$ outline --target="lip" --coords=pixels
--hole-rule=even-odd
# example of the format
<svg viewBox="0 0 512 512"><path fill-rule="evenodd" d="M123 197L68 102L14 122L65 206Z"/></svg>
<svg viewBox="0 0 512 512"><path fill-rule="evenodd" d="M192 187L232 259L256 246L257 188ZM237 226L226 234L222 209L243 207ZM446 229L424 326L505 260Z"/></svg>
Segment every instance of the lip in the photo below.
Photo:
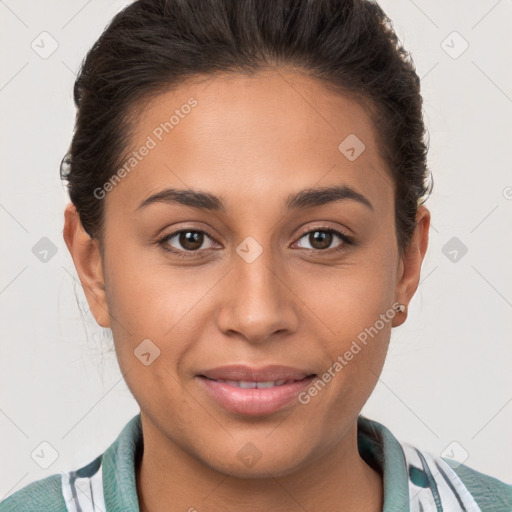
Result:
<svg viewBox="0 0 512 512"><path fill-rule="evenodd" d="M316 376L314 373L287 366L273 365L257 368L244 365L230 365L201 371L196 377L208 396L222 407L232 412L244 415L255 416L275 413L294 401L299 393L310 384ZM224 381L248 381L255 382L284 381L288 381L281 385L264 388L242 388Z"/></svg>
<svg viewBox="0 0 512 512"><path fill-rule="evenodd" d="M269 365L259 368L249 366L240 364L230 365L209 369L205 369L198 374L210 379L219 380L249 381L260 382L283 380L300 380L314 373L288 366L276 365Z"/></svg>

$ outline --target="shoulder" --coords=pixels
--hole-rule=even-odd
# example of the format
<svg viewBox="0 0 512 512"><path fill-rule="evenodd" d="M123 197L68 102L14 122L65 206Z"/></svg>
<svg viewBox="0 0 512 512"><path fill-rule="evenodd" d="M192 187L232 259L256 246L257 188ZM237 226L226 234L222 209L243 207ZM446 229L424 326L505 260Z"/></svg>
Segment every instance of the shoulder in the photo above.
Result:
<svg viewBox="0 0 512 512"><path fill-rule="evenodd" d="M105 510L102 488L102 454L87 465L76 471L52 475L29 484L0 502L0 512L68 512L68 510L85 511ZM79 503L86 503L87 507L81 507Z"/></svg>
<svg viewBox="0 0 512 512"><path fill-rule="evenodd" d="M483 511L491 510L496 512L505 511L510 512L512 509L512 484L508 484L491 476L481 473L463 464L453 467L454 471L461 480L480 506Z"/></svg>
<svg viewBox="0 0 512 512"><path fill-rule="evenodd" d="M77 470L54 474L29 484L0 501L0 512L101 512L106 510L105 503L107 499L112 510L138 510L134 465L136 456L140 453L143 445L140 412L127 423L117 438L106 451L96 457L93 461Z"/></svg>
<svg viewBox="0 0 512 512"><path fill-rule="evenodd" d="M512 512L512 485L477 471L453 459L434 454L427 450L421 450L406 442L401 442L382 424L361 415L358 420L358 445L361 455L372 467L377 468L384 476L384 499L390 510L432 511L437 512L444 510L452 512Z"/></svg>
<svg viewBox="0 0 512 512"><path fill-rule="evenodd" d="M62 492L62 475L55 474L34 482L27 485L0 502L0 512L68 512L65 504Z"/></svg>
<svg viewBox="0 0 512 512"><path fill-rule="evenodd" d="M409 485L410 495L421 504L425 501L437 501L450 504L449 510L468 510L482 512L510 512L512 508L512 485L485 474L479 472L454 460L438 456L426 451L421 450L407 443L401 443L405 457L409 479Z"/></svg>

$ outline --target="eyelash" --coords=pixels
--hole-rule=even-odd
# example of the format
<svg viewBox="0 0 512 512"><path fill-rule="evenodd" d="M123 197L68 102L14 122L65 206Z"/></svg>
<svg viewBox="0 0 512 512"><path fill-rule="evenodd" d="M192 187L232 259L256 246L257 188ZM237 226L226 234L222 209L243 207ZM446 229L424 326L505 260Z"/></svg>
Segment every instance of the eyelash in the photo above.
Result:
<svg viewBox="0 0 512 512"><path fill-rule="evenodd" d="M346 250L346 246L355 245L355 241L352 238L342 231L331 227L315 227L301 234L298 239L299 241L305 236L318 231L323 232L328 232L333 233L339 236L343 243L334 248L328 249L305 249L317 253L325 253L329 254L339 252ZM166 235L157 241L157 244L162 247L162 249L178 257L183 258L193 257L202 251L211 251L211 249L198 250L194 251L178 250L171 248L166 242L177 235L185 232L203 233L213 240L215 239L206 231L197 229L182 229Z"/></svg>

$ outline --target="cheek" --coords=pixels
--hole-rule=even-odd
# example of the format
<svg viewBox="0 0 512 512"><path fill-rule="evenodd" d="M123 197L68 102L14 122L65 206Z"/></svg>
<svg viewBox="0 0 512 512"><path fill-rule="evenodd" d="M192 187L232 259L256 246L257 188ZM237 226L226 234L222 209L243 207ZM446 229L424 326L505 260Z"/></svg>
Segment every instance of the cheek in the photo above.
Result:
<svg viewBox="0 0 512 512"><path fill-rule="evenodd" d="M357 307L354 315L347 314L338 320L336 334L322 341L326 364L316 380L300 398L300 403L306 404L310 415L321 425L330 425L330 431L334 436L337 431L339 418L352 414L354 419L367 401L377 382L385 360L390 339L392 319L396 313L391 307L380 307L376 304L366 304L367 308L363 313Z"/></svg>
<svg viewBox="0 0 512 512"><path fill-rule="evenodd" d="M215 271L209 270L199 271L193 268L173 268L161 260L155 261L139 251L139 255L135 250L130 252L131 256L115 258L115 254L111 254L110 263L106 267L108 291L107 295L112 331L119 363L123 371L136 370L137 375L145 382L156 381L165 376L166 371L155 371L165 360L165 369L174 374L182 361L187 360L187 354L201 336L200 332L211 313L206 310L211 302L209 294L219 277ZM156 357L150 372L139 375L144 358L137 357L148 352L150 356L145 359Z"/></svg>
<svg viewBox="0 0 512 512"><path fill-rule="evenodd" d="M383 248L372 252L362 251L336 267L297 272L293 290L305 305L303 309L312 321L323 327L327 336L335 340L346 340L357 335L366 328L374 325L382 313L386 312L394 302L396 281L396 262L392 249L388 252Z"/></svg>
<svg viewBox="0 0 512 512"><path fill-rule="evenodd" d="M122 258L119 264L109 268L109 310L112 319L111 324L117 359L127 385L137 402L147 410L165 406L166 410L174 410L187 411L190 407L182 393L178 373L181 362L186 359L197 333L186 320L194 311L194 307L198 302L200 294L204 295L203 287L195 288L186 286L172 275L168 267L154 264L137 265L134 258ZM168 417L169 426L173 424L174 418ZM180 425L187 419L185 412Z"/></svg>
<svg viewBox="0 0 512 512"><path fill-rule="evenodd" d="M162 338L190 311L199 300L207 294L212 278L205 279L191 267L179 269L172 267L160 258L158 259L139 248L131 251L131 255L118 258L117 263L110 263L107 269L108 277L108 299L109 311L127 331L137 336Z"/></svg>
<svg viewBox="0 0 512 512"><path fill-rule="evenodd" d="M303 287L300 293L307 298L306 302L316 314L311 316L321 327L326 336L322 339L322 347L315 348L324 352L326 364L325 369L315 390L311 389L320 411L337 410L352 406L354 410L362 406L373 390L385 360L390 338L393 318L398 314L393 308L396 280L396 255L390 247L388 252L382 247L373 253L366 252L364 259L355 258L344 267L335 272L331 269L325 274L304 277L301 281ZM324 392L323 388L329 388L329 392Z"/></svg>

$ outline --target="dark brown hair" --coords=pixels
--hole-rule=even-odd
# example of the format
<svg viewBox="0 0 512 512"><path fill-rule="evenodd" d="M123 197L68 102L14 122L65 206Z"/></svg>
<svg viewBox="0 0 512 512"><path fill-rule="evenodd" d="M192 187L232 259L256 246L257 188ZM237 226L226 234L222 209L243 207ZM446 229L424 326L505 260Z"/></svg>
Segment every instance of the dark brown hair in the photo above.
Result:
<svg viewBox="0 0 512 512"><path fill-rule="evenodd" d="M296 68L329 87L361 99L375 123L380 150L395 185L395 211L397 239L400 252L406 247L414 230L417 207L431 191L432 181L428 181L426 132L423 120L420 82L410 56L400 44L389 19L375 2L367 0L137 0L116 15L90 50L83 62L74 87L74 98L77 109L75 129L70 149L61 164L61 178L67 181L70 198L77 210L83 227L91 237L101 239L105 205L93 193L111 178L122 164L137 118L138 108L155 95L178 86L188 78L225 72L253 73L266 68L282 65Z"/></svg>

